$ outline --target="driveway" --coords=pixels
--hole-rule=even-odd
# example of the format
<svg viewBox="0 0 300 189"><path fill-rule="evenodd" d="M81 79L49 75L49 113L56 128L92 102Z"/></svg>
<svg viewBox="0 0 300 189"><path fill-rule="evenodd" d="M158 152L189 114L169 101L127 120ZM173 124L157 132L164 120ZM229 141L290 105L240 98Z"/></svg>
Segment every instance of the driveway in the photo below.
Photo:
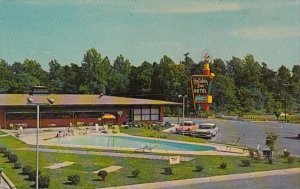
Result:
<svg viewBox="0 0 300 189"><path fill-rule="evenodd" d="M300 124L282 123L276 121L270 122L258 122L240 121L217 119L207 119L203 118L199 119L191 118L187 118L184 120L193 120L198 123L211 122L216 123L219 128L219 132L216 138L212 139L212 141L218 142L233 143L234 140L240 139L238 143L240 145L244 145L250 147L255 148L259 145L261 149L266 147L265 142L266 137L268 132L273 132L279 135L277 143L278 148L281 150L285 148L295 155L300 156L300 139L297 137L300 132ZM163 121L169 121L173 123L177 123L178 118L172 118L166 117Z"/></svg>
<svg viewBox="0 0 300 189"><path fill-rule="evenodd" d="M205 183L197 184L193 184L184 186L174 187L170 187L170 189L224 189L231 189L235 188L252 189L257 189L261 188L268 189L299 189L300 182L299 177L300 179L300 174L295 174L293 175L282 175L272 176L257 178L249 178L234 180ZM168 188L167 186L166 189Z"/></svg>

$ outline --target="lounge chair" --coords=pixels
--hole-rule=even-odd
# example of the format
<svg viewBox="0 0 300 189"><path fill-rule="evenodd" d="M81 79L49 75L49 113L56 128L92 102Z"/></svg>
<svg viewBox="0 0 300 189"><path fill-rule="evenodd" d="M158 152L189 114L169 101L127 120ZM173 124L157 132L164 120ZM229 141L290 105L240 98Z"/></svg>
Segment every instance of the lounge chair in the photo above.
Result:
<svg viewBox="0 0 300 189"><path fill-rule="evenodd" d="M108 125L104 125L104 130L103 131L104 133L108 133L109 131Z"/></svg>
<svg viewBox="0 0 300 189"><path fill-rule="evenodd" d="M232 146L236 146L236 144L240 141L240 137L235 140L231 142L233 143L226 146L226 150L230 150L231 152L231 148Z"/></svg>
<svg viewBox="0 0 300 189"><path fill-rule="evenodd" d="M120 133L120 129L119 125L115 125L114 128L113 133Z"/></svg>
<svg viewBox="0 0 300 189"><path fill-rule="evenodd" d="M144 146L144 147L136 149L135 152L152 152L152 149L156 148L158 146L151 147L147 145Z"/></svg>
<svg viewBox="0 0 300 189"><path fill-rule="evenodd" d="M11 123L10 122L9 127L11 130L15 129L15 127L13 123Z"/></svg>

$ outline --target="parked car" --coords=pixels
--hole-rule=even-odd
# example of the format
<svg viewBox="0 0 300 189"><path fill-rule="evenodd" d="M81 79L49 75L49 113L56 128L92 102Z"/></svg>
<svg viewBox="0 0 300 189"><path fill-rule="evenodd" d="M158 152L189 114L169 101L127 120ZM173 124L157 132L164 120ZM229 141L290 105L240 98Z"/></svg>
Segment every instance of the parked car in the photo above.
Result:
<svg viewBox="0 0 300 189"><path fill-rule="evenodd" d="M193 121L184 121L178 126L176 126L176 133L190 135L195 131L197 130L199 126Z"/></svg>
<svg viewBox="0 0 300 189"><path fill-rule="evenodd" d="M192 133L193 137L194 136L206 138L211 138L216 136L218 132L218 126L217 128L216 124L212 123L201 123L203 124L199 124L199 128L193 132Z"/></svg>
<svg viewBox="0 0 300 189"><path fill-rule="evenodd" d="M225 118L225 116L223 114L219 113L215 114L215 117L218 118Z"/></svg>

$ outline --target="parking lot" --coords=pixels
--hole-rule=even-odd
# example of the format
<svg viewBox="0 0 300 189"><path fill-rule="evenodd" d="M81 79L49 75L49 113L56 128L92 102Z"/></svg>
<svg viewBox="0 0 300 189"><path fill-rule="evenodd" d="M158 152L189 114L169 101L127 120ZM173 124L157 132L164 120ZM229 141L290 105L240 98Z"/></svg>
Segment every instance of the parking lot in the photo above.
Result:
<svg viewBox="0 0 300 189"><path fill-rule="evenodd" d="M261 150L266 147L265 142L266 137L268 132L273 132L279 135L278 139L277 144L278 149L282 151L285 148L293 154L299 156L300 156L300 138L297 137L300 132L300 124L296 124L284 123L275 121L271 122L257 122L239 121L218 119L192 118L187 118L184 120L192 120L198 123L204 123L208 122L215 123L219 127L219 131L218 136L210 140L217 142L233 143L233 141L238 140L238 145L244 145L250 147L255 148L259 145ZM177 123L179 118L172 118L166 117L163 121L168 121L172 123Z"/></svg>

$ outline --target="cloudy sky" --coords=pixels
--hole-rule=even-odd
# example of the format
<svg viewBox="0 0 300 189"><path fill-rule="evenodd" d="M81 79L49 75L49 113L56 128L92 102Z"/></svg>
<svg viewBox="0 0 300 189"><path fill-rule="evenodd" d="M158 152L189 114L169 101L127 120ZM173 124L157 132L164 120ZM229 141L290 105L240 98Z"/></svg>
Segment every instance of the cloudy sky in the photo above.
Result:
<svg viewBox="0 0 300 189"><path fill-rule="evenodd" d="M287 66L291 69L292 65L300 64L300 0L173 0L87 0L83 1L55 0L42 1L34 0L0 0L0 57L10 64L16 61L22 62L25 58L36 59L44 68L48 69L48 62L52 59L56 59L62 64L76 63L80 64L87 49L94 47L104 56L108 56L111 62L120 54L128 58L133 65L140 65L143 61L154 62L159 62L163 55L169 55L176 63L184 59L183 53L189 52L191 57L198 62L201 58L201 54L205 49L209 49L213 58L220 58L224 60L229 60L234 56L242 58L248 53L253 54L256 60L267 63L269 67L277 70L282 64Z"/></svg>

